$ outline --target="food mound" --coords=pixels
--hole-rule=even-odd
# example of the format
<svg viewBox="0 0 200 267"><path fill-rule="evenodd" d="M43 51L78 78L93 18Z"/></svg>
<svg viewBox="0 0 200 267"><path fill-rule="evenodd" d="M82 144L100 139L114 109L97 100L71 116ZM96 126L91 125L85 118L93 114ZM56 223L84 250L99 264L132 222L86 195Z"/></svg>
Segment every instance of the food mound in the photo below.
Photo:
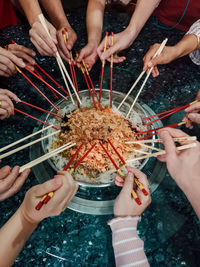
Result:
<svg viewBox="0 0 200 267"><path fill-rule="evenodd" d="M107 141L109 139L125 161L134 154L133 149L133 144L126 144L125 141L131 141L135 139L134 132L138 130L136 126L132 126L130 122L120 114L114 112L109 108L103 108L102 110L98 110L93 107L91 108L85 107L76 110L66 116L61 124L61 132L58 137L57 141L53 143L53 148L59 147L71 141L76 143L76 145L70 149L63 152L62 156L69 160L73 155L81 144L84 144L77 156L71 167L89 150L92 145L96 142L96 146L92 150L77 168L78 173L90 177L95 177L98 173L103 173L114 168L109 159L99 144L99 141L101 141L118 166L122 164L117 155L111 146Z"/></svg>

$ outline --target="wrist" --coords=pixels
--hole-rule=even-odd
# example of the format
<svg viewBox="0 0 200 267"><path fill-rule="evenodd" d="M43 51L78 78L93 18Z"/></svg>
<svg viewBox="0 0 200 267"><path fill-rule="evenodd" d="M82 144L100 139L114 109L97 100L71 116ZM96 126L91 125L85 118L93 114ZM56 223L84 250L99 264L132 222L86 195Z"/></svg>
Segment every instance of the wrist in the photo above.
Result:
<svg viewBox="0 0 200 267"><path fill-rule="evenodd" d="M67 29L71 28L71 26L66 18L65 18L61 20L60 20L56 22L55 20L53 23L54 27L58 30L62 29L63 28L67 28Z"/></svg>
<svg viewBox="0 0 200 267"><path fill-rule="evenodd" d="M23 202L22 204L19 208L18 210L21 220L22 224L25 225L26 225L34 229L38 226L39 222L37 222L31 219L28 215L24 210L23 206Z"/></svg>

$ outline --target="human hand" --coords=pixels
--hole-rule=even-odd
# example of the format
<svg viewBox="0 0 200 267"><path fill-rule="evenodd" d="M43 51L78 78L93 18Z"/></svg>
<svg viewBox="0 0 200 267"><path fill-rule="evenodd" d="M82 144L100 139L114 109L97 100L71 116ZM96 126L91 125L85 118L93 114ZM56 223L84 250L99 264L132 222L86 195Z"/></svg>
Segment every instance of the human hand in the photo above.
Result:
<svg viewBox="0 0 200 267"><path fill-rule="evenodd" d="M31 38L30 38L32 42L40 54L44 56L52 56L56 57L57 48L56 46L58 42L57 41L56 34L56 30L53 25L46 20L47 27L50 35L50 37L47 33L43 26L39 21L35 21L32 26L32 27L29 32Z"/></svg>
<svg viewBox="0 0 200 267"><path fill-rule="evenodd" d="M14 101L18 102L20 101L18 97L13 93L10 91L6 89L0 89L0 120L2 120L9 117L13 114L14 110L14 106L11 100L16 100Z"/></svg>
<svg viewBox="0 0 200 267"><path fill-rule="evenodd" d="M32 57L36 56L36 53L31 49L27 48L22 45L15 44L12 44L8 45L8 51L9 51L17 57L22 59L26 65L28 67L32 70L34 70L33 64L34 66L36 63L34 59Z"/></svg>
<svg viewBox="0 0 200 267"><path fill-rule="evenodd" d="M200 143L196 141L196 146L192 148L186 150L180 151L177 150L172 138L189 136L180 130L171 128L165 128L158 131L163 141L165 148L166 154L157 157L161 162L166 162L168 171L179 187L186 193L189 188L190 190L191 185L199 187L200 179Z"/></svg>
<svg viewBox="0 0 200 267"><path fill-rule="evenodd" d="M66 25L57 30L57 31L58 49L62 57L67 61L69 59L71 59L70 51L71 51L77 39L77 36L75 32L71 27L70 25ZM65 43L62 32L66 27L67 29L68 38L67 43Z"/></svg>
<svg viewBox="0 0 200 267"><path fill-rule="evenodd" d="M91 42L86 45L86 46L82 48L77 59L76 58L76 63L79 68L82 60L84 60L85 63L89 71L90 71L92 67L96 61L98 56L97 51L97 49L98 45L94 43Z"/></svg>
<svg viewBox="0 0 200 267"><path fill-rule="evenodd" d="M126 29L120 33L114 34L114 44L115 45L111 46L111 36L108 36L107 45L107 49L104 53L104 45L105 37L99 46L97 50L97 52L101 60L106 60L110 61L110 57L113 53L113 62L115 63L119 63L125 60L127 58L123 56L118 56L118 53L123 50L131 46L135 38L134 36L134 39L131 33L128 29Z"/></svg>
<svg viewBox="0 0 200 267"><path fill-rule="evenodd" d="M128 167L128 173L125 179L125 182L120 176L116 176L115 181L115 183L119 186L123 186L123 187L120 193L116 199L114 205L114 216L117 217L136 216L140 216L151 202L151 198L149 188L149 184L146 175L139 170L131 167ZM144 187L148 193L148 196L144 196L144 195L139 189L135 189L142 204L138 205L135 200L131 197L131 192L133 188L134 182L134 177L138 178L140 182L144 185Z"/></svg>
<svg viewBox="0 0 200 267"><path fill-rule="evenodd" d="M192 121L193 122L199 124L200 124L200 102L196 102L198 103L195 103L191 105L187 108L185 110L186 114L184 118L183 117L183 121L187 121L190 120L191 122L192 123L188 123L187 122L186 127L192 129L193 127ZM196 98L198 100L200 100L200 91L199 91Z"/></svg>
<svg viewBox="0 0 200 267"><path fill-rule="evenodd" d="M9 166L5 166L0 169L0 201L2 201L10 197L19 191L19 190L28 176L30 171L30 169L28 169L19 174L19 166L16 166L12 169L11 170Z"/></svg>
<svg viewBox="0 0 200 267"><path fill-rule="evenodd" d="M74 181L71 175L67 172L59 171L56 176L52 179L42 184L34 186L27 192L24 200L20 208L20 212L23 218L30 223L35 224L39 223L42 220L50 216L54 216L58 215L65 210L76 193L78 189L78 185ZM43 196L43 195L47 194L53 191L54 195L50 201L42 206L41 210L36 210L35 207Z"/></svg>
<svg viewBox="0 0 200 267"><path fill-rule="evenodd" d="M176 58L176 50L174 46L165 46L160 55L154 58L153 57L159 48L160 46L161 45L157 43L153 45L152 45L146 54L143 59L144 64L143 69L143 71L147 71L153 67L152 74L153 77L157 77L159 74L158 68L157 65L170 63L172 61Z"/></svg>
<svg viewBox="0 0 200 267"><path fill-rule="evenodd" d="M16 56L9 51L0 47L0 76L3 76L8 77L13 75L17 72L16 69L16 65L22 68L26 67L26 66L22 59Z"/></svg>

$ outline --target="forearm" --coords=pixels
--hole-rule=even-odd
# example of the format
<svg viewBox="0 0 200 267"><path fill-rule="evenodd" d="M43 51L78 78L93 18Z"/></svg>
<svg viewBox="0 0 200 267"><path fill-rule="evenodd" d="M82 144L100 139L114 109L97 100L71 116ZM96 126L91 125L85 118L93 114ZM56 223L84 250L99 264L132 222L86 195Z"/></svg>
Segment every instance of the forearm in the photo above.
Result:
<svg viewBox="0 0 200 267"><path fill-rule="evenodd" d="M43 7L47 13L52 23L56 29L60 29L63 27L71 26L70 25L68 21L64 12L63 7L61 1L62 0L40 0L41 3Z"/></svg>
<svg viewBox="0 0 200 267"><path fill-rule="evenodd" d="M113 245L116 263L117 267L128 265L126 266L136 266L140 265L141 267L145 267L149 266L146 256L144 252L144 248L143 241L138 237L137 232L137 226L139 219L139 217L127 217L123 218L117 218L109 222L109 224L112 230L112 235Z"/></svg>
<svg viewBox="0 0 200 267"><path fill-rule="evenodd" d="M103 18L105 6L105 0L90 0L88 4L87 11L86 20L86 24L88 36L88 43L93 42L91 43L95 43L98 45L101 39L103 23Z"/></svg>
<svg viewBox="0 0 200 267"><path fill-rule="evenodd" d="M177 43L174 48L175 48L175 58L179 58L184 56L188 54L197 49L198 44L198 40L196 36L197 35L191 34L187 34L189 35L185 35L180 42Z"/></svg>
<svg viewBox="0 0 200 267"><path fill-rule="evenodd" d="M0 256L2 267L4 267L11 266L26 242L29 237L37 226L37 224L32 224L27 221L22 217L20 211L20 207L16 212L6 223L0 230Z"/></svg>
<svg viewBox="0 0 200 267"><path fill-rule="evenodd" d="M192 183L187 185L188 186L183 187L183 190L185 194L192 206L200 221L200 190L199 178L197 177L195 180L193 179Z"/></svg>
<svg viewBox="0 0 200 267"><path fill-rule="evenodd" d="M157 7L161 0L137 0L137 2L136 7L129 24L127 28L130 32L134 39L136 38L139 33L146 22L154 11L156 7Z"/></svg>
<svg viewBox="0 0 200 267"><path fill-rule="evenodd" d="M31 27L34 23L34 22L38 20L38 15L42 13L40 6L38 2L38 0L19 0L19 2L21 5L22 9L23 9L28 20Z"/></svg>

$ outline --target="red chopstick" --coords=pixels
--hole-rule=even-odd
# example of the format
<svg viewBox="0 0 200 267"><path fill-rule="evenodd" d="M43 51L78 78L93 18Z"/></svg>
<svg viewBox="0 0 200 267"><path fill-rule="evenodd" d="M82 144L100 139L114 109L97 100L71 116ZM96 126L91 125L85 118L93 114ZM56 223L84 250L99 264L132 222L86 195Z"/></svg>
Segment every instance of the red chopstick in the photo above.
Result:
<svg viewBox="0 0 200 267"><path fill-rule="evenodd" d="M118 156L122 163L126 166L126 163L123 158L114 146L109 139L107 139L109 144L110 144L113 149Z"/></svg>
<svg viewBox="0 0 200 267"><path fill-rule="evenodd" d="M99 141L99 143L102 148L110 160L114 166L116 170L119 170L119 168L114 161L106 149L103 144Z"/></svg>
<svg viewBox="0 0 200 267"><path fill-rule="evenodd" d="M69 161L63 169L65 171L69 168L72 163L81 149L83 146L83 142L76 151Z"/></svg>
<svg viewBox="0 0 200 267"><path fill-rule="evenodd" d="M67 97L66 97L62 94L49 84L42 78L36 74L31 70L27 67L24 68L37 78L41 81L47 86L49 87L47 88L50 88L63 98L63 99L67 101L68 100Z"/></svg>
<svg viewBox="0 0 200 267"><path fill-rule="evenodd" d="M52 81L64 92L69 96L69 93L57 82L45 71L42 67L37 64L36 63L37 68L41 70L50 80L51 78L51 82Z"/></svg>
<svg viewBox="0 0 200 267"><path fill-rule="evenodd" d="M110 68L110 106L112 109L112 94L113 80L113 54L111 55ZM115 33L111 32L111 46L113 46L114 42L114 34Z"/></svg>
<svg viewBox="0 0 200 267"><path fill-rule="evenodd" d="M50 86L47 86L50 90L53 95L58 99L59 98L55 93ZM40 73L35 69L34 70L34 71L38 76L44 80Z"/></svg>
<svg viewBox="0 0 200 267"><path fill-rule="evenodd" d="M27 76L17 67L16 66L17 71L32 85L46 100L57 110L59 109L44 95L40 90Z"/></svg>
<svg viewBox="0 0 200 267"><path fill-rule="evenodd" d="M18 102L28 106L32 107L39 110L52 115L53 116L63 119L63 117L55 113L51 112L39 107L24 101L22 101Z"/></svg>
<svg viewBox="0 0 200 267"><path fill-rule="evenodd" d="M99 99L99 103L101 103L101 96L102 92L103 78L104 72L105 60L103 60L102 64L101 77L100 86ZM104 53L106 51L107 45L108 32L106 32L105 36L104 49Z"/></svg>
<svg viewBox="0 0 200 267"><path fill-rule="evenodd" d="M177 110L173 111L164 115L161 117L157 119L151 121L143 125L143 126L147 126L152 124L160 120L173 114L179 111L180 110Z"/></svg>
<svg viewBox="0 0 200 267"><path fill-rule="evenodd" d="M72 169L76 169L78 166L85 158L92 150L96 145L96 141L91 147L84 155L73 167Z"/></svg>
<svg viewBox="0 0 200 267"><path fill-rule="evenodd" d="M29 117L37 121L42 123L43 124L48 125L46 126L50 126L50 124L35 117L27 113L16 108L14 108L15 111ZM54 126L51 127L57 130L60 130Z"/></svg>

